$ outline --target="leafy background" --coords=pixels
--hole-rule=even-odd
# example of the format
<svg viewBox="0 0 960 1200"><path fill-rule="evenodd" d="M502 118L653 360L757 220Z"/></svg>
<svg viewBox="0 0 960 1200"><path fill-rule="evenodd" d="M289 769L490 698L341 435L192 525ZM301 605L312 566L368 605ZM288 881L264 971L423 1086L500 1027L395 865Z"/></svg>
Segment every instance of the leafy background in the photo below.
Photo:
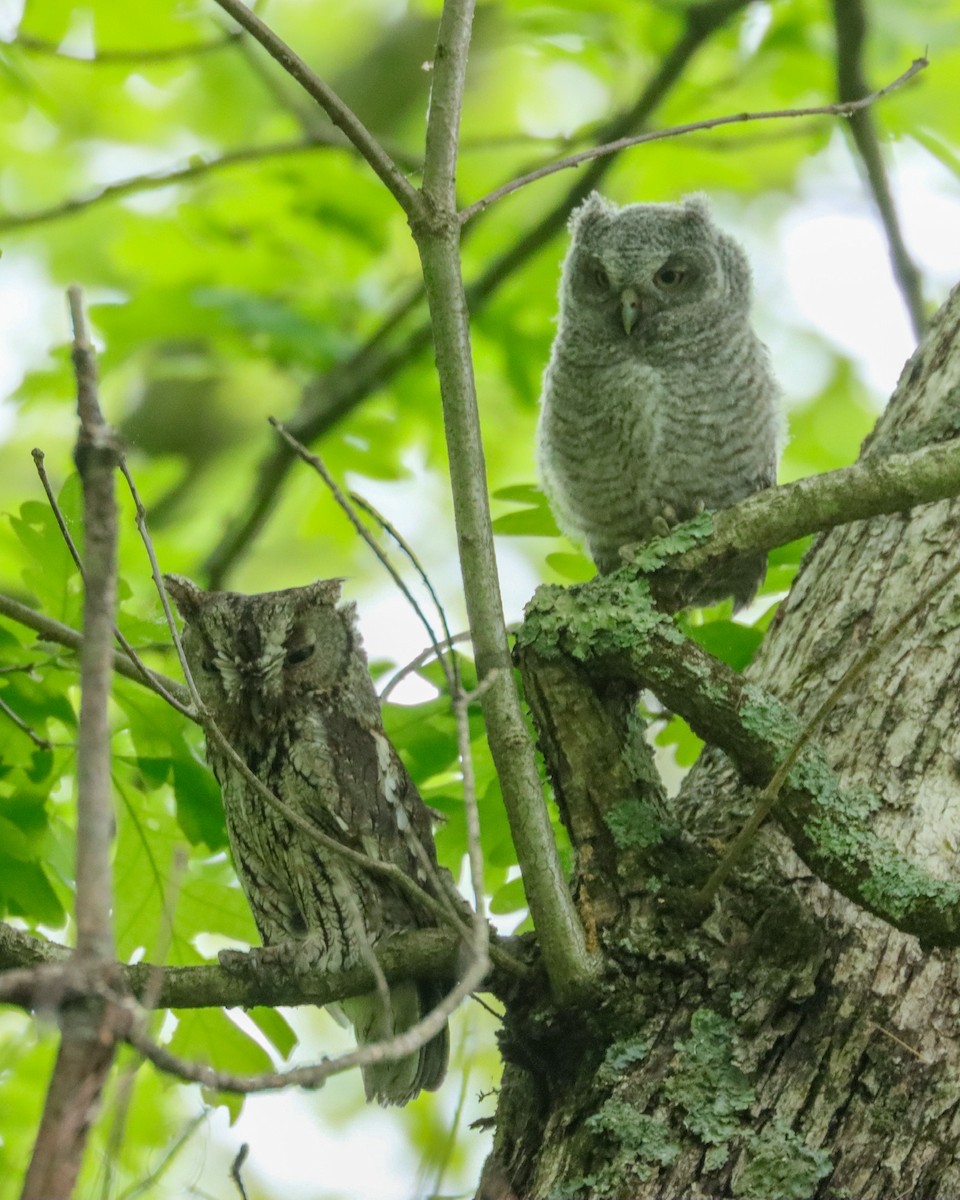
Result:
<svg viewBox="0 0 960 1200"><path fill-rule="evenodd" d="M84 285L99 345L104 409L125 434L163 568L203 578L211 554L254 494L258 465L275 447L265 416L294 417L305 393L315 404L368 369L368 341L410 294L418 271L405 221L371 173L348 149L291 144L330 130L258 49L228 36L213 0L163 0L133 7L121 0L0 0L0 378L8 397L0 411L0 590L78 627L80 583L40 489L29 451L40 445L74 538L83 542L70 452L75 433L63 287ZM883 242L841 122L825 120L734 127L639 148L612 162L603 189L617 200L671 200L692 189L709 192L722 223L746 242L756 267L757 321L783 380L791 433L780 476L785 481L851 462L912 343ZM122 1062L103 1110L82 1195L235 1196L226 1171L241 1136L253 1146L245 1176L251 1196L391 1197L469 1193L486 1138L467 1123L494 1110L496 1019L473 1004L457 1019L450 1081L399 1114L363 1111L358 1078L335 1079L320 1095L239 1100L208 1096ZM689 2L482 3L464 115L459 191L467 203L543 159L591 144L609 118L628 108L679 39ZM113 704L118 952L178 964L207 962L219 946L255 937L226 854L222 816L197 731L137 685L118 679ZM585 579L591 566L555 529L535 487L532 446L540 376L550 347L562 237L531 233L574 181L567 171L515 193L477 221L463 244L468 282L518 246L532 250L473 311L475 358L506 605L515 620L537 582ZM50 749L0 714L0 910L21 927L71 939L76 663L71 655L0 619L0 697ZM414 301L374 349L400 366L375 369L358 402L329 427L320 446L330 470L382 510L415 547L442 596L453 628L464 628L436 381L422 335L423 308ZM875 111L907 234L932 307L959 274L960 2L877 0L869 5L868 78L881 85L926 51L933 66ZM270 0L261 13L344 97L411 172L420 155L438 2ZM691 60L654 115L657 126L748 110L822 103L836 94L832 6L812 0L744 4ZM236 558L225 582L256 592L343 574L381 679L423 647L424 634L314 476L299 466L288 472L264 527ZM204 1011L157 1018L174 1049L238 1071L309 1059L338 1045L339 1033L324 1014ZM441 859L460 875L465 840L453 724L431 665L396 693L384 716L428 802L447 817L437 836ZM56 1042L48 1029L7 1011L0 1015L0 1200L18 1193ZM497 921L510 930L525 920L522 886L479 719L473 718L488 891ZM127 500L123 503L121 627L161 670L177 672ZM705 645L740 666L748 660L804 548L777 552L760 602L734 624L727 606L687 618ZM677 721L655 724L663 762L677 772L694 759L698 743Z"/></svg>

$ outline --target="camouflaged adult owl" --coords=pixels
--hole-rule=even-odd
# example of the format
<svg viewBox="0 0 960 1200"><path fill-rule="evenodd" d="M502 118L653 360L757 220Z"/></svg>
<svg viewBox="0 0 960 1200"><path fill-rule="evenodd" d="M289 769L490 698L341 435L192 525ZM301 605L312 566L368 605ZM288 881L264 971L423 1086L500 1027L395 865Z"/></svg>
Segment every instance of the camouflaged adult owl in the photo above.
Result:
<svg viewBox="0 0 960 1200"><path fill-rule="evenodd" d="M720 509L774 483L781 429L777 386L765 349L750 326L751 278L742 247L714 226L705 199L691 196L679 204L633 204L620 207L594 192L571 216L572 241L562 269L558 330L544 381L538 436L539 469L544 487L562 527L586 544L601 573L620 566L620 547L643 540L705 509ZM738 607L750 601L764 575L766 555L751 555L691 581L685 602L707 603L731 594Z"/></svg>
<svg viewBox="0 0 960 1200"><path fill-rule="evenodd" d="M343 844L370 857L394 864L435 895L438 870L428 811L383 729L380 709L357 628L355 606L342 602L340 579L258 595L203 591L185 578L173 576L165 581L184 619L183 647L201 698L218 727L258 778L291 808ZM333 972L362 963L373 945L393 933L435 923L432 918L389 882L323 846L276 811L236 769L210 737L206 754L220 785L235 866L265 947L290 946L294 964ZM361 1043L405 1031L431 1009L447 989L441 984L408 981L390 986L390 1017L376 994L340 1002ZM403 1104L423 1089L437 1089L445 1074L448 1056L447 1028L413 1055L364 1068L366 1096L387 1104Z"/></svg>

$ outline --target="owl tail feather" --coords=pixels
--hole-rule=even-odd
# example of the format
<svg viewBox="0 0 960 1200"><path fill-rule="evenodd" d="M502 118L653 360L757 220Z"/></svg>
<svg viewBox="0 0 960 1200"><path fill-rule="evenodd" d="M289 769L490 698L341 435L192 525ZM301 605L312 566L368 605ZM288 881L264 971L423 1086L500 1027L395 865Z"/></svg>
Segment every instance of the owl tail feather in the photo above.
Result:
<svg viewBox="0 0 960 1200"><path fill-rule="evenodd" d="M405 1104L423 1090L436 1090L442 1082L446 1072L449 1054L449 1033L446 1027L417 1051L400 1059L372 1064L361 1069L367 1101L375 1099L383 1106ZM393 1027L389 1028L379 994L373 993L340 1001L339 1006L353 1026L358 1045L381 1040L408 1030L431 1009L439 996L429 985L409 981L393 985L390 990Z"/></svg>

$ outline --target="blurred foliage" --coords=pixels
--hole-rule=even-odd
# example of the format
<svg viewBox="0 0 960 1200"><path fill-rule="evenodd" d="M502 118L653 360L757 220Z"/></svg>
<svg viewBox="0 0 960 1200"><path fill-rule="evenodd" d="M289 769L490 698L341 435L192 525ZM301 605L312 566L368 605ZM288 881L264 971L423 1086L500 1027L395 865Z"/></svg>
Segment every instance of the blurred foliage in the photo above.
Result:
<svg viewBox="0 0 960 1200"><path fill-rule="evenodd" d="M67 282L84 284L99 344L104 408L129 441L131 465L151 513L162 567L196 576L256 486L258 464L274 447L266 415L287 419L363 367L368 341L387 323L375 349L400 347L424 316L414 300L417 258L402 215L354 152L320 143L332 129L256 46L232 37L212 0L162 0L133 8L120 0L29 0L0 7L0 299L10 324L30 335L5 339L10 381L0 477L0 589L78 627L81 585L32 470L29 449L41 444L73 537L80 542L78 481L71 473L73 390L61 296ZM789 306L777 242L784 223L817 178L829 189L844 129L826 119L726 129L646 146L612 159L603 188L617 199L673 199L691 188L709 191L725 225L747 239L757 266L761 324L787 381L791 432L781 477L795 478L851 462L882 398L871 394L862 370ZM554 155L591 144L607 122L631 107L682 36L688 0L548 0L481 3L468 83L459 184L464 204ZM179 964L207 962L224 942L254 940L254 928L230 867L216 786L203 762L200 733L136 684L119 679L112 709L117 817L116 918L119 954ZM575 583L593 572L580 550L560 535L535 485L532 447L539 381L551 341L561 240L531 233L575 179L564 171L510 196L467 227L463 266L468 283L505 251L530 249L474 309L474 348L493 506L512 618L538 579ZM8 620L0 620L0 698L35 737L0 713L0 915L62 940L71 939L76 659ZM414 545L442 595L454 628L464 627L437 386L425 346L382 373L321 440L329 469L376 503ZM422 144L438 0L354 0L338 5L272 0L261 12L318 72L337 86L414 176ZM821 103L834 97L832 6L808 0L736 5L667 89L651 123L659 126L741 111ZM875 116L888 144L956 172L960 137L960 0L874 0L866 75L880 86L926 51L934 64L919 82L884 101ZM363 614L384 609L385 579L315 478L301 469L288 472L264 526L233 564L229 586L259 591L344 574ZM97 1129L83 1195L124 1196L149 1177L153 1196L185 1195L176 1159L206 1128L201 1095L142 1068L126 1079L122 1062ZM472 1006L456 1019L452 1077L439 1096L425 1096L398 1117L421 1164L419 1189L466 1192L484 1144L466 1125L493 1108L473 1098L496 1082L493 1023ZM416 670L417 690L385 708L385 724L440 822L440 860L461 878L466 835L453 721L435 662ZM246 1021L218 1010L169 1016L162 1027L175 1050L242 1071L325 1052L328 1027L267 1012ZM9 1012L0 1017L0 1200L18 1193L50 1066L53 1038ZM477 709L470 712L490 909L511 930L525 918L523 887ZM752 625L725 606L684 618L693 637L738 667L746 665L799 563L800 545L776 552ZM123 499L121 627L154 666L177 672L127 499ZM405 615L363 626L384 671L414 657L422 634ZM668 717L656 737L686 767L699 749L688 729ZM347 1105L318 1096L319 1127L361 1107L356 1079ZM225 1172L203 1175L205 1194L235 1195ZM250 1180L251 1197L287 1194ZM124 1125L118 1087L132 1087Z"/></svg>

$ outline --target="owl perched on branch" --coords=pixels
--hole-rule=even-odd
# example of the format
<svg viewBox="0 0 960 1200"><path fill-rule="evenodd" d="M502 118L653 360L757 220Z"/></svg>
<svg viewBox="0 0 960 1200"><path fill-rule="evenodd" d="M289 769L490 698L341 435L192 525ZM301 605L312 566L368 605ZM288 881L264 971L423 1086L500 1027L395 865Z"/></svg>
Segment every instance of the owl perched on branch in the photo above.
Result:
<svg viewBox="0 0 960 1200"><path fill-rule="evenodd" d="M183 577L171 576L165 581L185 621L183 647L201 698L219 729L254 774L282 801L336 841L373 859L395 865L434 896L441 888L428 811L386 734L356 624L355 606L342 602L340 579L259 595L204 591ZM334 972L369 961L371 948L390 934L434 924L434 919L394 884L323 845L276 810L239 772L213 737L207 736L207 756L221 787L227 827L236 868L265 947L288 947L292 966ZM388 1007L377 993L340 1003L361 1044L405 1031L430 1010L447 990L442 984L409 981L391 985ZM364 1067L365 1093L383 1104L403 1104L423 1089L437 1089L445 1074L448 1056L447 1028L409 1057Z"/></svg>
<svg viewBox="0 0 960 1200"><path fill-rule="evenodd" d="M751 278L746 256L738 243L715 227L705 199L691 196L679 204L633 204L620 207L593 192L570 220L571 244L562 269L558 330L545 376L538 432L538 461L543 485L563 528L586 544L601 573L620 566L620 547L647 539L705 509L723 508L774 483L780 437L778 390L765 349L750 325ZM759 554L738 559L692 580L683 600L703 604L732 594L737 608L750 601L762 580L767 558Z"/></svg>

